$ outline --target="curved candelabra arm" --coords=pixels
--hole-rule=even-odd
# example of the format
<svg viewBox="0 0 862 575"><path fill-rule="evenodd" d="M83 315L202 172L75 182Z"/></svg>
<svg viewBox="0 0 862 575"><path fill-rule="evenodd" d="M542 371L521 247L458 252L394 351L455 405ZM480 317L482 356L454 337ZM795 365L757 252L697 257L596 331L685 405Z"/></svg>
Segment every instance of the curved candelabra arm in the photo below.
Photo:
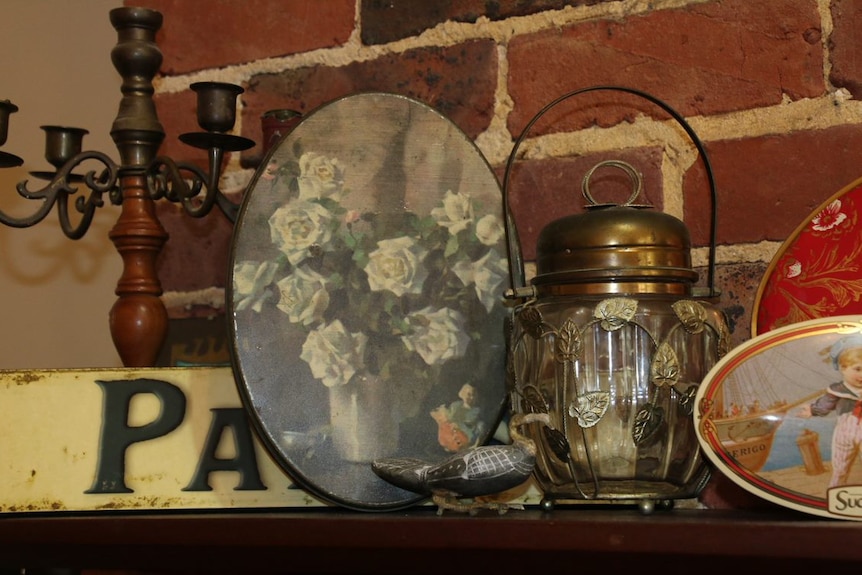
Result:
<svg viewBox="0 0 862 575"><path fill-rule="evenodd" d="M191 215L197 215L202 206L209 208L213 202L205 200L197 205L191 201L199 195L205 184L206 174L198 167L192 164L178 163L166 156L159 156L153 161L148 170L147 177L147 183L149 194L153 200L167 199L172 202L180 202Z"/></svg>
<svg viewBox="0 0 862 575"><path fill-rule="evenodd" d="M119 167L108 155L94 151L86 151L75 155L55 173L48 176L52 179L44 188L34 191L29 190L27 180L20 182L16 188L20 196L32 200L41 200L42 204L36 212L29 216L17 218L0 211L0 222L11 227L20 228L30 227L42 221L56 204L58 208L59 221L64 234L71 239L80 239L87 231L92 221L96 209L104 205L103 196L107 192L112 203L117 204L121 201L119 189L117 185ZM95 160L105 165L98 175L96 170L91 170L83 176L72 174L73 170L86 161ZM87 196L81 195L75 198L75 209L81 216L76 224L70 219L69 198L76 194L82 183L90 192Z"/></svg>
<svg viewBox="0 0 862 575"><path fill-rule="evenodd" d="M238 206L226 198L218 187L222 150L215 148L210 150L210 170L208 174L199 167L193 164L182 162L177 162L166 156L158 156L150 166L147 176L147 183L150 195L155 200L164 199L181 204L186 212L193 217L205 217L215 204L231 222L235 222ZM196 200L203 189L203 196L197 202Z"/></svg>

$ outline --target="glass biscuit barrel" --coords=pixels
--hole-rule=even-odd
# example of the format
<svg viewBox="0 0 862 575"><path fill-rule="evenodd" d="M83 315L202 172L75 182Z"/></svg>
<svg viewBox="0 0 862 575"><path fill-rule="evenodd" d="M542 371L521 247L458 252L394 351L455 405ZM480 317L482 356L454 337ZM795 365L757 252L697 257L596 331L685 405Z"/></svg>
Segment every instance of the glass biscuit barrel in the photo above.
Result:
<svg viewBox="0 0 862 575"><path fill-rule="evenodd" d="M559 502L612 502L636 504L644 513L672 505L675 499L696 497L709 478L709 467L700 452L692 418L693 404L698 385L729 347L729 331L723 314L714 304L718 294L714 287L715 247L715 191L711 168L699 139L679 115L660 100L634 89L602 86L572 92L547 105L524 130L510 156L503 187L507 221L512 288L506 294L514 302L508 366L513 412L550 414L550 425L534 423L526 430L538 447L534 477L543 494L542 507L550 509ZM573 95L596 89L622 90L640 95L662 107L684 127L700 152L711 185L713 214L707 288L695 288L699 275L691 266L691 238L683 221L635 202L642 189L642 175L631 165L618 159L601 162L583 176L582 192L588 203L584 213L565 216L548 224L538 235L535 277L525 286L519 244L508 204L509 176L517 149L531 125L552 106ZM622 169L634 184L632 194L624 204L599 204L590 191L590 179L598 169Z"/></svg>

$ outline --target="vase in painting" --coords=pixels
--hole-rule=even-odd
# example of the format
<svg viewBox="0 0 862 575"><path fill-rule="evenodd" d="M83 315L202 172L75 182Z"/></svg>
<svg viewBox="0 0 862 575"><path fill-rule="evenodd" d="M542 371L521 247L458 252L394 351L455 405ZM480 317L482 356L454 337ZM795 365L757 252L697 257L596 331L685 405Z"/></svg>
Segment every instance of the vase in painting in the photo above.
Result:
<svg viewBox="0 0 862 575"><path fill-rule="evenodd" d="M359 463L369 463L377 458L390 456L397 450L399 438L399 423L395 412L391 407L391 391L387 390L380 378L370 375L356 376L347 385L338 385L330 388L330 420L334 447L341 458L347 461Z"/></svg>

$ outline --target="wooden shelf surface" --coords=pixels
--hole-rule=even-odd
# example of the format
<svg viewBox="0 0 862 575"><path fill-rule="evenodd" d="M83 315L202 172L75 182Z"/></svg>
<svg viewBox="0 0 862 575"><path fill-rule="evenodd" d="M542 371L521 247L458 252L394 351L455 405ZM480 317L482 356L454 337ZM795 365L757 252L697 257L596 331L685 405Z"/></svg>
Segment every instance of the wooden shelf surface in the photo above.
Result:
<svg viewBox="0 0 862 575"><path fill-rule="evenodd" d="M792 512L752 512L701 510L673 510L644 515L633 509L568 508L545 512L535 509L468 515L447 512L438 517L434 508L417 508L402 512L366 513L324 508L318 510L197 513L109 513L78 516L62 514L8 515L0 517L0 568L155 569L194 569L196 574L210 571L312 573L439 573L442 562L472 569L493 568L495 573L522 573L548 561L590 568L626 567L656 563L665 573L686 572L696 562L699 574L751 568L850 566L862 561L862 522L812 518Z"/></svg>

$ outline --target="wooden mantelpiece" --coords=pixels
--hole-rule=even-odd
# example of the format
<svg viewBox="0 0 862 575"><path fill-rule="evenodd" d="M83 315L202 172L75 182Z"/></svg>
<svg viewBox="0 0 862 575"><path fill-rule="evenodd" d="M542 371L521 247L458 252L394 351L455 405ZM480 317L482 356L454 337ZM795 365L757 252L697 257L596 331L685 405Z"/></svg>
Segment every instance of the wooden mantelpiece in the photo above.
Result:
<svg viewBox="0 0 862 575"><path fill-rule="evenodd" d="M491 513L473 516L447 513L438 517L434 508L422 507L401 512L365 513L326 508L302 512L186 513L65 516L56 514L0 516L0 567L162 570L305 573L439 573L455 569L459 572L526 573L558 567L567 571L603 569L615 574L617 568L652 568L664 573L691 573L750 572L788 567L826 569L857 566L862 559L862 523L812 518L787 511L750 512L703 510L671 510L645 516L629 509L564 508L547 513L536 509L512 510L501 516Z"/></svg>

